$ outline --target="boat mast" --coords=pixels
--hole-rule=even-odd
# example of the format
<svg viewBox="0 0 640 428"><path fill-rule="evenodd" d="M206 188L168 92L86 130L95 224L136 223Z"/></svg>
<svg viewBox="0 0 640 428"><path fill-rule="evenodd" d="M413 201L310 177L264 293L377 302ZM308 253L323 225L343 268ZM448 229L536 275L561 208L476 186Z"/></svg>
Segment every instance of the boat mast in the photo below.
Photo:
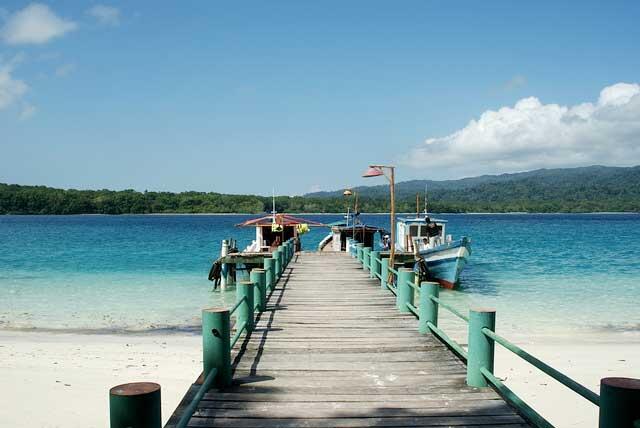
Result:
<svg viewBox="0 0 640 428"><path fill-rule="evenodd" d="M428 215L427 206L427 184L425 184L424 204L424 209L425 219Z"/></svg>

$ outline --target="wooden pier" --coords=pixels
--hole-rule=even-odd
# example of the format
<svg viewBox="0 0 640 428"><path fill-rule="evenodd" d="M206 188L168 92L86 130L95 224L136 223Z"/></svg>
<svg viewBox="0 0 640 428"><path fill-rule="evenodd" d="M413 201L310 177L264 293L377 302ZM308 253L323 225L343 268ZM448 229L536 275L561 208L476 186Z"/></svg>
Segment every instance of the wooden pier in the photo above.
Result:
<svg viewBox="0 0 640 428"><path fill-rule="evenodd" d="M258 428L263 427L474 427L525 427L554 428L549 422L509 389L494 373L494 348L497 343L599 408L599 428L640 427L640 379L612 377L602 379L599 395L550 366L495 332L495 311L488 309L469 309L468 315L440 300L438 284L417 281L412 269L392 266L384 255L350 239L347 246L349 253L295 253L294 240L288 240L262 260L262 267L253 267L249 281L236 283L237 299L233 308L211 308L202 311L203 370L168 421L164 428L208 427ZM110 428L160 428L160 385L152 383L128 383L110 389ZM465 347L450 338L438 325L438 309L445 309L468 324L468 343Z"/></svg>
<svg viewBox="0 0 640 428"><path fill-rule="evenodd" d="M246 428L271 427L357 427L380 426L410 427L451 426L488 426L517 427L530 426L491 388L471 388L465 384L466 365L433 335L418 334L414 315L399 313L389 292L381 289L379 281L374 281L358 262L344 253L301 253L291 261L270 297L265 311L258 315L253 332L233 352L233 383L230 387L208 390L188 423L188 427L223 427ZM200 387L197 382L190 389L166 426L174 428Z"/></svg>

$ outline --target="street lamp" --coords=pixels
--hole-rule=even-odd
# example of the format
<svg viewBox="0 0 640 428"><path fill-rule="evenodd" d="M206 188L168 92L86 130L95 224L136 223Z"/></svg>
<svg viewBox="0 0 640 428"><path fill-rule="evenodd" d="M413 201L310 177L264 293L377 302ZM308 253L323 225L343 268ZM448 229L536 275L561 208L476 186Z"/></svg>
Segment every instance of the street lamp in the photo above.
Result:
<svg viewBox="0 0 640 428"><path fill-rule="evenodd" d="M390 184L390 216L391 227L389 267L394 268L395 250L395 167L386 165L369 165L369 169L361 176L365 178L383 176L387 178ZM389 175L385 174L385 169L389 171Z"/></svg>

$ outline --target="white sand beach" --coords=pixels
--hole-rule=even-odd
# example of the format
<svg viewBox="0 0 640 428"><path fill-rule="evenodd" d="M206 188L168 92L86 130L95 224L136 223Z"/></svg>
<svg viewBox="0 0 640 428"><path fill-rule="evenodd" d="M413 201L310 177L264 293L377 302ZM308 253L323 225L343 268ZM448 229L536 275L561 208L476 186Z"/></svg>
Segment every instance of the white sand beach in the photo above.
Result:
<svg viewBox="0 0 640 428"><path fill-rule="evenodd" d="M118 384L134 381L153 381L161 384L163 420L167 419L201 369L201 344L199 336L179 334L165 335L152 334L124 335L75 334L1 331L0 336L0 377L3 387L0 393L0 425L18 428L103 427L108 425L108 389ZM640 376L640 337L636 334L615 333L584 336L562 337L513 338L516 343L554 367L597 392L600 378L608 376ZM497 348L495 373L526 401L558 427L580 427L597 426L597 408L528 364L503 349Z"/></svg>

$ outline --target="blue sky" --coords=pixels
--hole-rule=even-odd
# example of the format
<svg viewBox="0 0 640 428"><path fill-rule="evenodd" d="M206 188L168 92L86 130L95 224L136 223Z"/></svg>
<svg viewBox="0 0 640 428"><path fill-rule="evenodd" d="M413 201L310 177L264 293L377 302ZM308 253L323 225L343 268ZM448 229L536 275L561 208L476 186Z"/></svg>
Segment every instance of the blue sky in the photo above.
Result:
<svg viewBox="0 0 640 428"><path fill-rule="evenodd" d="M375 1L181 2L2 2L0 13L0 182L66 187L180 191L189 190L269 194L274 186L278 193L293 194L380 181L358 178L368 163L395 163L399 178L455 178L485 173L513 172L535 168L594 164L640 165L640 2Z"/></svg>

